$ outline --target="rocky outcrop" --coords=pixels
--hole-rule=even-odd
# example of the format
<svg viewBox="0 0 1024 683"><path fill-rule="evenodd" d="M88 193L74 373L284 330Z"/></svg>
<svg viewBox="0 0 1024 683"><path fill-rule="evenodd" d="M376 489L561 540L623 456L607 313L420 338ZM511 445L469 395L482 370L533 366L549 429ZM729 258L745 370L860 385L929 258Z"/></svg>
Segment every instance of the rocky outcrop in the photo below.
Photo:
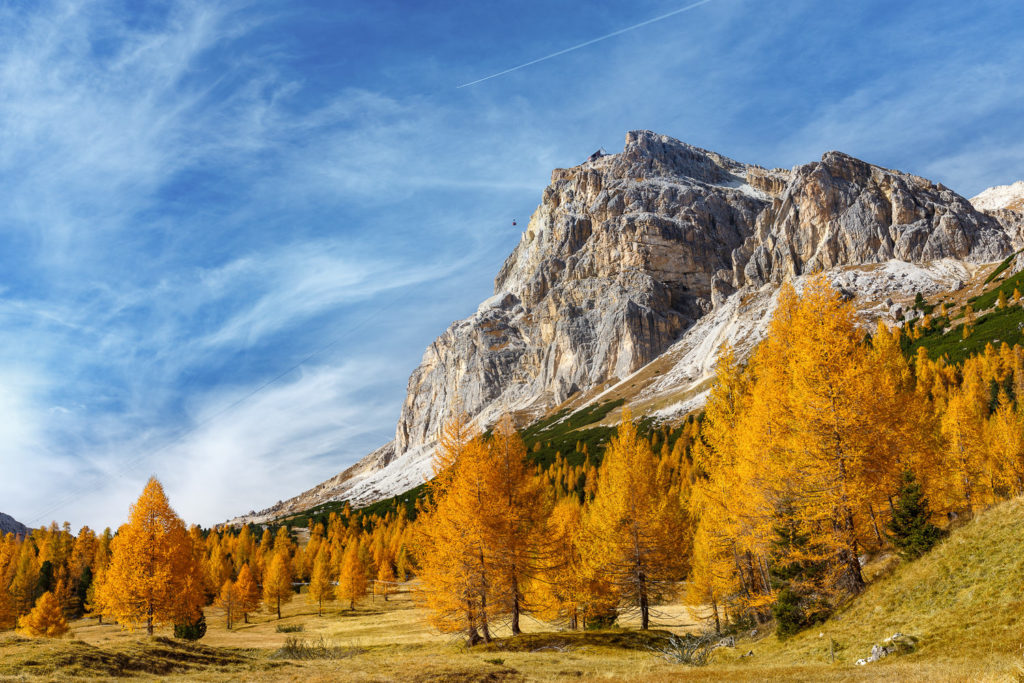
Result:
<svg viewBox="0 0 1024 683"><path fill-rule="evenodd" d="M758 217L754 235L733 255L733 286L760 285L804 273L843 265L880 263L891 259L919 263L948 257L981 264L1006 254L1011 244L1000 222L975 210L967 200L945 187L916 176L883 169L838 152L828 152L819 161L795 168L787 186Z"/></svg>
<svg viewBox="0 0 1024 683"><path fill-rule="evenodd" d="M877 167L838 152L829 152L818 161L785 171L747 165L648 131L629 132L624 151L556 172L519 243L496 277L495 293L474 316L454 324L430 346L410 380L396 435L396 453L429 441L456 402L471 415L506 410L545 410L577 393L626 376L664 352L693 323L742 287L757 287L809 272L843 265L884 263L892 259L920 264L948 257L977 264L1005 257L1011 242L999 221L975 210L967 200L949 189L919 177Z"/></svg>
<svg viewBox="0 0 1024 683"><path fill-rule="evenodd" d="M254 518L344 497L360 504L397 493L427 477L433 440L446 418L458 408L486 427L504 411L538 415L576 396L591 398L659 359L667 371L649 386L661 397L675 385L694 387L681 406L697 407L720 343L748 349L763 332L779 282L825 269L839 286L869 290L886 316L896 307L887 296L952 286L979 264L999 260L1011 252L1011 238L1005 226L951 190L922 178L878 167L837 152L826 153L821 160L788 170L754 167L649 131L628 132L622 153L593 157L577 167L556 170L519 242L495 278L495 292L472 316L454 323L429 346L410 378L394 441L344 473Z"/></svg>
<svg viewBox="0 0 1024 683"><path fill-rule="evenodd" d="M515 410L545 410L578 392L627 375L659 355L728 290L728 283L715 283L717 273L730 271L732 253L750 237L757 216L769 205L770 195L747 184L746 175L752 167L663 136L641 131L629 133L623 153L605 156L574 168L556 170L519 243L495 279L495 295L483 303L474 316L454 324L431 345L411 377L396 434L397 453L430 440L455 403L474 416L492 405Z"/></svg>
<svg viewBox="0 0 1024 683"><path fill-rule="evenodd" d="M23 536L27 534L29 530L27 527L10 516L0 512L0 536L10 533Z"/></svg>
<svg viewBox="0 0 1024 683"><path fill-rule="evenodd" d="M982 211L999 221L1010 236L1013 242L1013 247L1018 250L1024 248L1024 181L1018 181L1010 185L996 186L987 189L970 200L972 204L977 210Z"/></svg>

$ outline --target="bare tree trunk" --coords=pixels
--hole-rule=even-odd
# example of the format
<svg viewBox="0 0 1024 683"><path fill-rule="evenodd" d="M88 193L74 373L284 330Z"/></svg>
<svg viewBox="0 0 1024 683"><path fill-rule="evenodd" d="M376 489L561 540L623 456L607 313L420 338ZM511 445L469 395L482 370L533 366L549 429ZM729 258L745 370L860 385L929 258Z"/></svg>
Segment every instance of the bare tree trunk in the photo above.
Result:
<svg viewBox="0 0 1024 683"><path fill-rule="evenodd" d="M645 574L640 571L639 578L639 585L640 601L639 599L641 614L641 630L648 630L649 626L649 606Z"/></svg>
<svg viewBox="0 0 1024 683"><path fill-rule="evenodd" d="M872 521L873 529L880 549L883 544L883 539L880 532L877 522L876 516L871 503L868 503L869 512Z"/></svg>
<svg viewBox="0 0 1024 683"><path fill-rule="evenodd" d="M518 582L514 577L512 583L513 599L512 612L511 631L514 636L521 634L520 623L520 598L518 588Z"/></svg>
<svg viewBox="0 0 1024 683"><path fill-rule="evenodd" d="M154 632L153 621L153 608L151 604L148 609L147 618L147 636L153 636Z"/></svg>
<svg viewBox="0 0 1024 683"><path fill-rule="evenodd" d="M477 630L475 618L471 600L467 598L466 603L467 637L470 646L477 645L480 641L480 636Z"/></svg>
<svg viewBox="0 0 1024 683"><path fill-rule="evenodd" d="M486 595L481 594L480 625L481 631L483 635L484 642L490 643L492 639L489 629L487 614Z"/></svg>
<svg viewBox="0 0 1024 683"><path fill-rule="evenodd" d="M721 635L721 625L719 617L718 605L713 593L710 593L711 604L713 611L715 623L715 631L717 635Z"/></svg>

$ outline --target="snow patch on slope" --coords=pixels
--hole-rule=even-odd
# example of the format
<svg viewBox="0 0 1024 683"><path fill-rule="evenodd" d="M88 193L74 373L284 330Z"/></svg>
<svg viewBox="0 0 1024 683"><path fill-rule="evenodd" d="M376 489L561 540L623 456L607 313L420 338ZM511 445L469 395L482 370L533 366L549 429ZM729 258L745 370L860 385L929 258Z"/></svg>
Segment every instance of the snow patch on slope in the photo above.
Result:
<svg viewBox="0 0 1024 683"><path fill-rule="evenodd" d="M742 289L729 297L716 309L703 317L657 360L668 358L674 362L671 368L638 393L630 403L653 401L665 396L681 394L686 397L652 413L656 418L665 419L681 416L700 408L706 399L720 351L727 344L732 346L738 359L745 360L764 337L778 302L779 290L767 285L758 290ZM838 290L854 292L862 326L871 329L881 317L889 325L898 324L893 315L898 305L889 306L886 302L893 298L906 302L918 292L926 295L958 289L973 275L966 265L953 259L943 259L920 265L894 260L879 264L836 268L824 273ZM796 277L791 283L797 291L802 290L811 275Z"/></svg>
<svg viewBox="0 0 1024 683"><path fill-rule="evenodd" d="M991 187L970 199L971 204L979 211L990 211L1006 209L1024 210L1024 180L1020 180L1011 184Z"/></svg>
<svg viewBox="0 0 1024 683"><path fill-rule="evenodd" d="M891 260L876 266L862 266L829 272L829 278L833 285L843 290L856 292L859 299L872 300L894 296L912 296L919 292L926 295L957 289L971 277L972 273L963 262L953 259L942 259L924 264L917 264L896 260Z"/></svg>

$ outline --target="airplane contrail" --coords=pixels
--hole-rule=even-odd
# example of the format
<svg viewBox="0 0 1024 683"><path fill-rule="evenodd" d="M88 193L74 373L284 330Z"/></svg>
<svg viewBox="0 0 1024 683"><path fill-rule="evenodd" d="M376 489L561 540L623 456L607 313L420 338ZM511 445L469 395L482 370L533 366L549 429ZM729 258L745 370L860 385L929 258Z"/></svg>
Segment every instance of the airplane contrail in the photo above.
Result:
<svg viewBox="0 0 1024 683"><path fill-rule="evenodd" d="M602 41L651 24L709 3L713 0L700 0L700 1L644 21L550 54L476 80L457 86L457 88L467 87L507 74Z"/></svg>

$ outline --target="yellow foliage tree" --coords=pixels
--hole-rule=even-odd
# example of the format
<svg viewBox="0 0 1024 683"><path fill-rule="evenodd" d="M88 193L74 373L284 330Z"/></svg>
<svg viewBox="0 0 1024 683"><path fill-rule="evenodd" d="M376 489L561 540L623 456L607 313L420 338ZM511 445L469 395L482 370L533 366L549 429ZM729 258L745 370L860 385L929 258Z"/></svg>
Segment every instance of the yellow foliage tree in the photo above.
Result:
<svg viewBox="0 0 1024 683"><path fill-rule="evenodd" d="M685 574L687 558L679 551L683 546L684 521L678 498L672 496L664 478L658 476L657 459L651 451L649 442L639 437L629 409L625 409L616 435L607 447L599 473L596 493L588 508L585 523L585 559L591 567L597 568L612 585L623 604L639 610L642 630L649 627L651 606L669 596L677 583Z"/></svg>
<svg viewBox="0 0 1024 683"><path fill-rule="evenodd" d="M380 563L374 584L374 594L383 596L384 601L388 601L388 596L393 592L393 587L396 577L390 559L386 559Z"/></svg>
<svg viewBox="0 0 1024 683"><path fill-rule="evenodd" d="M583 561L582 550L583 523L581 506L574 498L564 498L555 505L547 521L547 535L551 539L547 563L541 579L537 582L541 607L537 612L540 617L549 621L561 621L571 629L585 628L588 622L597 619L614 617L617 597L609 582L603 579L601 573Z"/></svg>
<svg viewBox="0 0 1024 683"><path fill-rule="evenodd" d="M38 637L58 638L68 632L69 626L58 601L52 592L45 592L39 599L31 612L19 619L19 631L27 636Z"/></svg>
<svg viewBox="0 0 1024 683"><path fill-rule="evenodd" d="M330 573L329 561L326 547L320 546L315 558L307 596L307 600L318 605L318 616L322 616L322 604L325 599L329 599L333 591Z"/></svg>
<svg viewBox="0 0 1024 683"><path fill-rule="evenodd" d="M120 528L111 545L112 555L103 584L102 607L105 614L117 620L124 628L131 629L145 623L148 635L152 635L154 626L165 623L183 623L195 621L200 615L203 600L201 570L195 561L191 542L184 524L171 507L161 485L155 478L151 478L140 497L131 508L129 522Z"/></svg>
<svg viewBox="0 0 1024 683"><path fill-rule="evenodd" d="M277 618L281 619L281 604L290 602L293 596L291 565L287 547L282 547L275 552L264 577L263 590L263 600L268 610L276 610Z"/></svg>
<svg viewBox="0 0 1024 683"><path fill-rule="evenodd" d="M339 572L338 584L336 590L338 600L348 600L350 609L355 609L355 602L365 597L367 586L366 566L360 558L358 541L352 540L345 549Z"/></svg>
<svg viewBox="0 0 1024 683"><path fill-rule="evenodd" d="M430 622L442 632L465 630L469 644L476 644L481 638L490 641L488 610L491 579L490 566L484 551L485 531L480 514L485 486L485 470L487 466L487 450L481 439L473 437L464 415L458 414L444 426L434 460L434 477L428 484L428 496L417 524L414 541L420 580L417 600L427 608Z"/></svg>
<svg viewBox="0 0 1024 683"><path fill-rule="evenodd" d="M233 619L238 610L239 600L238 590L235 583L230 579L226 579L222 585L220 590L214 601L214 605L222 608L225 612L227 629L231 631L233 624Z"/></svg>
<svg viewBox="0 0 1024 683"><path fill-rule="evenodd" d="M261 601L261 592L259 587L252 575L249 563L243 565L239 571L236 587L238 595L238 609L242 614L244 622L248 624L248 615L259 608Z"/></svg>
<svg viewBox="0 0 1024 683"><path fill-rule="evenodd" d="M526 462L526 448L510 416L505 414L494 428L483 473L485 478L481 503L478 510L484 535L484 549L492 567L492 616L509 614L512 635L521 634L520 617L528 607L526 593L528 586L541 574L546 558L542 543L543 524L550 510L540 480L534 477Z"/></svg>

